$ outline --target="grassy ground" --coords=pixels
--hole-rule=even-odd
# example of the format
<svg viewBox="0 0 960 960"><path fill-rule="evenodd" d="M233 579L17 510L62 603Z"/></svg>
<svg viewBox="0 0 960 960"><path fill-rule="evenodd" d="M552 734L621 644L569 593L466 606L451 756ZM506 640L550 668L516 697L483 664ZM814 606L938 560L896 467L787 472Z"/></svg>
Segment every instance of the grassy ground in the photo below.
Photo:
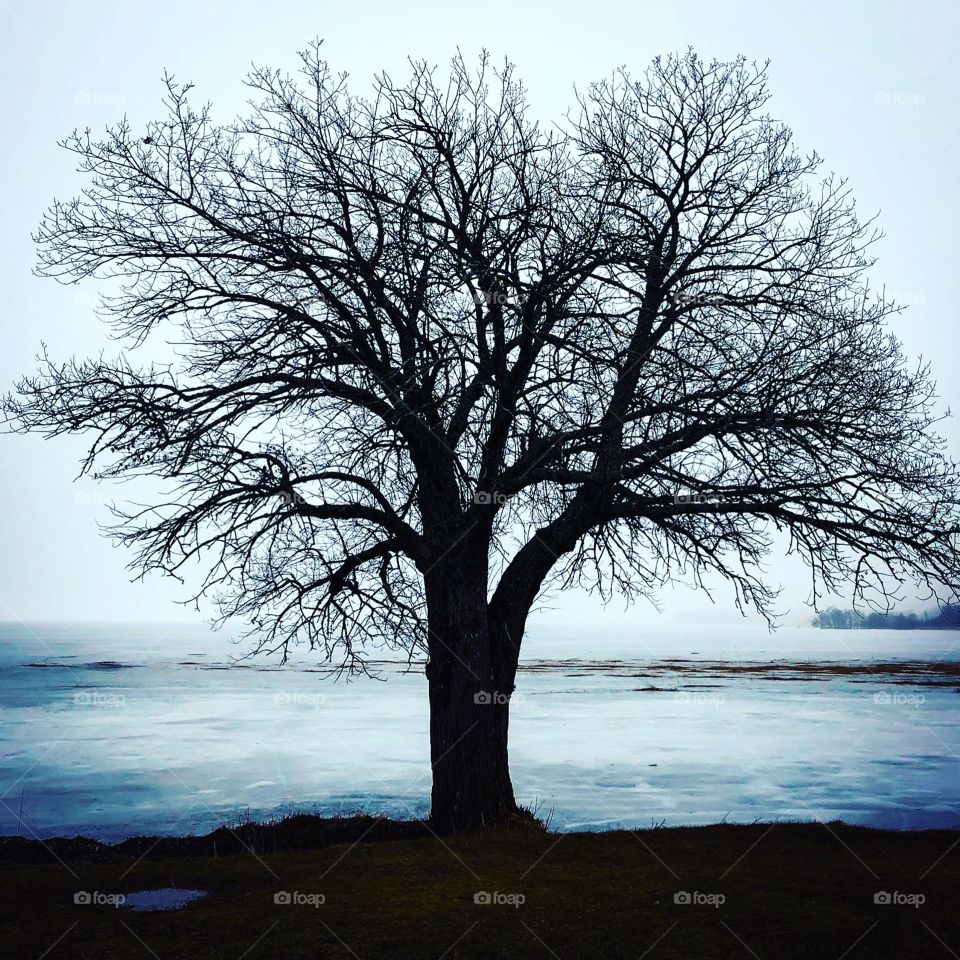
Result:
<svg viewBox="0 0 960 960"><path fill-rule="evenodd" d="M633 958L698 958L854 960L858 958L947 958L960 955L960 834L945 832L892 833L832 824L764 824L559 835L525 827L454 838L389 839L259 855L134 857L130 852L44 864L0 862L0 957L53 960L214 958L251 960L313 958L416 958L420 960ZM113 894L166 886L203 888L211 894L177 912L134 913L111 906L74 904L77 891ZM875 893L924 896L922 905L875 903ZM280 890L294 900L322 894L322 905L274 902ZM702 902L675 902L681 891ZM497 903L474 902L482 891Z"/></svg>

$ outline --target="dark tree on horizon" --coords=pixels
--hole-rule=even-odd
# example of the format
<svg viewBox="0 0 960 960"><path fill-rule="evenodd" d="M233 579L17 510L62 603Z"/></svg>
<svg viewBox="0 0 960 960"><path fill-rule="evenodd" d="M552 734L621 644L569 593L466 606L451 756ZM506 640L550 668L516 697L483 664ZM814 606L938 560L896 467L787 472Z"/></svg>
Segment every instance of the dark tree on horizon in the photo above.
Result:
<svg viewBox="0 0 960 960"><path fill-rule="evenodd" d="M98 139L83 131L66 140L88 182L79 199L53 204L39 231L42 273L66 282L111 277L103 310L130 350L113 359L48 361L5 402L13 429L90 437L83 470L104 478L156 477L167 486L158 503L122 512L113 536L133 549L136 569L179 575L198 562L207 572L199 594L217 598L222 616L246 621L262 651L305 640L338 669L362 670L372 650L428 653L433 820L444 831L501 821L517 814L506 754L509 708L528 612L545 590L574 584L637 597L679 577L721 576L732 585L737 604L772 616L775 593L759 566L778 532L811 569L811 601L844 586L860 601L883 606L910 582L947 601L957 597L960 478L937 433L929 372L909 362L884 322L898 308L867 285L874 226L858 219L845 181L821 174L819 157L797 154L786 126L766 116L766 69L743 61L706 63L692 53L656 59L639 81L622 71L586 90L562 125L548 131L533 121L513 69L454 59L448 75L417 62L403 85L381 75L365 99L327 68L317 43L304 53L300 78L258 69L248 79L254 99L248 116L223 125L189 104L189 88L167 79L167 116L138 132L124 121Z"/></svg>

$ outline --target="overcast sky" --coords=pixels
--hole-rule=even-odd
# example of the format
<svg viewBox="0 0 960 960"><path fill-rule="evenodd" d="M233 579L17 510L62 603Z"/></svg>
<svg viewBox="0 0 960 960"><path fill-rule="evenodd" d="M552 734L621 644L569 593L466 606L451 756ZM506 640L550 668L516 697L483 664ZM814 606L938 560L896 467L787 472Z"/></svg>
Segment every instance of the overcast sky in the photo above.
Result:
<svg viewBox="0 0 960 960"><path fill-rule="evenodd" d="M653 56L693 46L703 57L771 59L772 114L791 125L800 151L818 151L829 169L848 177L862 215L879 213L884 238L872 279L910 309L893 324L909 353L930 360L944 406L958 409L960 343L955 318L960 282L955 258L960 186L957 124L960 8L955 2L809 2L779 5L766 2L652 2L488 0L480 4L401 2L316 3L184 2L146 5L98 0L0 6L0 34L3 38L0 158L0 269L3 281L0 390L7 391L16 377L32 370L41 341L57 359L93 353L108 343L92 311L96 288L67 288L31 275L35 252L30 236L51 198L74 196L84 184L55 142L76 127L99 129L127 114L136 128L159 116L163 69L196 84L196 99L210 100L222 120L244 109L243 77L253 62L295 70L297 50L319 35L332 68L349 72L357 93L379 69L402 76L407 55L445 64L458 48L471 57L484 47L517 63L537 114L560 119L572 99L571 91L624 65L639 74ZM97 523L109 520L104 502L116 494L75 480L82 441L0 436L3 549L0 553L0 620L169 620L195 617L172 602L185 595L174 583L158 579L132 585L124 556L98 534ZM663 614L638 606L627 617L636 623L726 621L735 616L722 589L715 608L694 591L678 589L663 595ZM808 582L799 563L773 556L770 577L784 586L781 604L786 623L806 623ZM572 595L554 604L563 622L594 621L603 613L598 602ZM953 421L945 428L956 456L960 434Z"/></svg>

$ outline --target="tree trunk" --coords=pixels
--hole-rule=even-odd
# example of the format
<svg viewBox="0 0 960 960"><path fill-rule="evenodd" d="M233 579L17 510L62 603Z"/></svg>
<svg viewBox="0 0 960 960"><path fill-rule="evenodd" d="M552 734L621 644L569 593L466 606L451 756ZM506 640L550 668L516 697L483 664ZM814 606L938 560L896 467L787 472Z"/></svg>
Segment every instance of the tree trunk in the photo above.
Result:
<svg viewBox="0 0 960 960"><path fill-rule="evenodd" d="M485 583L470 582L471 578L447 576L427 594L430 608L430 659L427 670L430 710L431 761L433 777L431 818L436 830L454 832L507 822L518 813L509 772L507 748L510 698L517 664L494 654L488 622Z"/></svg>

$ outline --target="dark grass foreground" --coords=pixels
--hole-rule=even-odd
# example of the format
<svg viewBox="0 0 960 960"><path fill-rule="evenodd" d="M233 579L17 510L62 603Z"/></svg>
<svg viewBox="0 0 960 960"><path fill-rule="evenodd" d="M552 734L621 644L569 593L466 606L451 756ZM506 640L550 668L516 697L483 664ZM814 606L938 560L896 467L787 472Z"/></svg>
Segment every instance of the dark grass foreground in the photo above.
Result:
<svg viewBox="0 0 960 960"><path fill-rule="evenodd" d="M859 958L945 958L960 955L960 834L946 831L886 832L835 824L768 824L554 835L529 824L449 839L432 835L429 825L357 817L332 821L295 816L269 825L246 824L199 838L127 841L114 847L78 840L39 843L7 837L0 844L0 957L52 960L214 958L251 960L313 958L415 958L419 960L632 958L695 958L855 960ZM116 906L74 903L76 893L105 896L168 886L207 889L211 895L176 912L134 913Z"/></svg>

